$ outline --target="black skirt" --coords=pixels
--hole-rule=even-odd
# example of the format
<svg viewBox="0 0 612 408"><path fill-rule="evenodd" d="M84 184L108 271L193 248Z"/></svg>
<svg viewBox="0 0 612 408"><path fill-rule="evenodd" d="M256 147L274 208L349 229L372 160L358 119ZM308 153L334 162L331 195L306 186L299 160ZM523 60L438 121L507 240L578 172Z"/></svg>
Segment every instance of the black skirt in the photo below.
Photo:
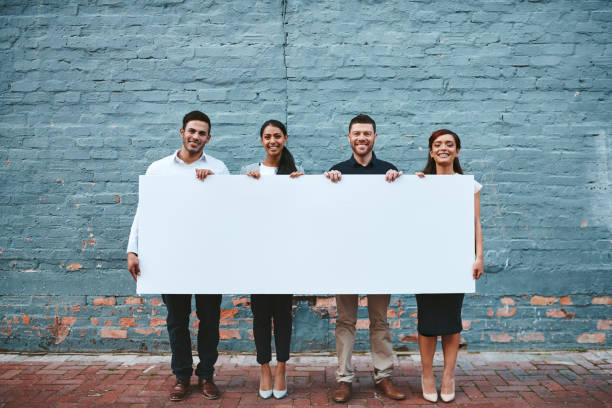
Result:
<svg viewBox="0 0 612 408"><path fill-rule="evenodd" d="M459 333L462 329L461 312L464 294L416 294L418 313L418 325L417 329L420 334L424 336L438 336Z"/></svg>

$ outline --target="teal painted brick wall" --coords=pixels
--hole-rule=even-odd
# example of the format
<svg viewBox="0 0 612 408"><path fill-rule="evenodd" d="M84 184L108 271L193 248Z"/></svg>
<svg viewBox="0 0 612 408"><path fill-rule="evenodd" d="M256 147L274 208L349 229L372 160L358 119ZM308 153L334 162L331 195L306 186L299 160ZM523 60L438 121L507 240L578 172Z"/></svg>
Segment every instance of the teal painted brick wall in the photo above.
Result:
<svg viewBox="0 0 612 408"><path fill-rule="evenodd" d="M423 168L430 131L444 126L455 130L463 139L462 164L484 184L482 199L486 273L477 284L478 294L465 297L463 338L470 349L559 349L579 347L609 347L612 297L610 153L612 38L612 5L607 1L384 1L309 2L305 1L185 1L4 1L0 5L0 348L10 350L168 350L164 307L159 297L135 297L135 287L125 268L125 247L137 199L137 181L148 165L179 146L178 130L183 113L198 108L211 115L213 137L207 151L226 162L232 172L263 156L258 140L259 124L271 117L288 122L291 150L309 173L320 173L351 154L345 136L349 119L360 111L370 113L378 123L377 154L409 173ZM296 298L293 349L303 351L334 350L335 311L333 297L321 295ZM245 295L224 296L221 349L252 350L250 309ZM413 296L394 296L388 312L396 349L415 349L416 309ZM367 313L362 306L356 348L367 349Z"/></svg>

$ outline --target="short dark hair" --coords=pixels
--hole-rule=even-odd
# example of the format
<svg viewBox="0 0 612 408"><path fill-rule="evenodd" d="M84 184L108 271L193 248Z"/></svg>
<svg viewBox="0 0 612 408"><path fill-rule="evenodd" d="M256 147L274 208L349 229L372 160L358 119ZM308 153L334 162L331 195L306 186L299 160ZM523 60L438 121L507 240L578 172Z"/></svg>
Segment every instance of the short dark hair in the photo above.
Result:
<svg viewBox="0 0 612 408"><path fill-rule="evenodd" d="M202 121L207 123L209 127L209 132L210 134L211 124L209 117L204 113L196 110L197 111L192 111L186 114L183 118L183 127L182 127L184 130L188 122L193 120Z"/></svg>
<svg viewBox="0 0 612 408"><path fill-rule="evenodd" d="M357 123L362 124L371 124L373 127L374 133L376 133L376 124L374 120L369 116L365 114L359 114L352 119L351 120L349 126L349 133L350 133L352 125Z"/></svg>

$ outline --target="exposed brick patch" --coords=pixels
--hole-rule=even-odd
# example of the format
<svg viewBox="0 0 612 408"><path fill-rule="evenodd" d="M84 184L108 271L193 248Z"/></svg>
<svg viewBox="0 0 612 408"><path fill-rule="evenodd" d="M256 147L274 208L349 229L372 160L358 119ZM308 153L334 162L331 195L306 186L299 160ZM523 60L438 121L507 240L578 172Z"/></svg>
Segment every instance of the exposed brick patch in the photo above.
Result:
<svg viewBox="0 0 612 408"><path fill-rule="evenodd" d="M29 315L22 315L21 317L23 325L30 325L30 323L31 319Z"/></svg>
<svg viewBox="0 0 612 408"><path fill-rule="evenodd" d="M508 297L504 297L500 299L501 303L506 306L511 306L515 305L515 301L512 298Z"/></svg>
<svg viewBox="0 0 612 408"><path fill-rule="evenodd" d="M120 319L119 323L121 327L134 327L135 325L135 319L133 318L123 317L125 318L120 318Z"/></svg>
<svg viewBox="0 0 612 408"><path fill-rule="evenodd" d="M463 330L470 330L472 321L470 320L462 320L462 326Z"/></svg>
<svg viewBox="0 0 612 408"><path fill-rule="evenodd" d="M496 316L499 317L511 317L515 315L516 313L516 308L509 308L506 306L507 307L499 308L497 309Z"/></svg>
<svg viewBox="0 0 612 408"><path fill-rule="evenodd" d="M238 312L239 310L236 308L232 309L221 309L220 314L220 318L227 319L234 318Z"/></svg>
<svg viewBox="0 0 612 408"><path fill-rule="evenodd" d="M538 295L535 295L531 297L530 304L536 306L542 306L551 305L559 301L559 299L555 297L546 297Z"/></svg>
<svg viewBox="0 0 612 408"><path fill-rule="evenodd" d="M66 317L62 317L61 321L61 325L68 326L73 326L77 320L77 317L68 317L64 316Z"/></svg>
<svg viewBox="0 0 612 408"><path fill-rule="evenodd" d="M494 316L494 312L492 308L488 308L487 310L487 314L489 317L493 317Z"/></svg>
<svg viewBox="0 0 612 408"><path fill-rule="evenodd" d="M492 342L501 343L507 343L511 341L514 337L506 333L500 334L496 334L490 333L489 336Z"/></svg>
<svg viewBox="0 0 612 408"><path fill-rule="evenodd" d="M409 316L412 318L417 318L418 316L418 311L413 311L415 312L411 312Z"/></svg>
<svg viewBox="0 0 612 408"><path fill-rule="evenodd" d="M573 304L571 299L570 296L564 296L560 298L560 301L561 305L571 305Z"/></svg>
<svg viewBox="0 0 612 408"><path fill-rule="evenodd" d="M368 300L367 296L362 296L364 297L360 297L358 301L358 306L363 307L367 307L368 305Z"/></svg>
<svg viewBox="0 0 612 408"><path fill-rule="evenodd" d="M53 324L46 326L46 330L53 336L55 345L58 345L64 341L70 332L70 327L64 324L61 324L58 316L56 316Z"/></svg>
<svg viewBox="0 0 612 408"><path fill-rule="evenodd" d="M389 309L387 311L387 318L395 318L397 316L397 312L395 310Z"/></svg>
<svg viewBox="0 0 612 408"><path fill-rule="evenodd" d="M80 264L76 262L74 262L67 266L66 265L66 269L72 271L74 271L79 270L83 268L83 265Z"/></svg>
<svg viewBox="0 0 612 408"><path fill-rule="evenodd" d="M149 326L151 327L160 326L166 325L166 319L164 318L151 318L149 322Z"/></svg>
<svg viewBox="0 0 612 408"><path fill-rule="evenodd" d="M232 302L234 306L239 306L248 307L250 306L250 302L248 297L242 297L238 298L234 298L233 297Z"/></svg>
<svg viewBox="0 0 612 408"><path fill-rule="evenodd" d="M149 302L151 305L155 306L159 306L163 304L163 300L160 298L151 298Z"/></svg>
<svg viewBox="0 0 612 408"><path fill-rule="evenodd" d="M113 296L106 298L101 297L93 299L93 305L96 306L112 306L116 304L116 300L114 296Z"/></svg>
<svg viewBox="0 0 612 408"><path fill-rule="evenodd" d="M220 329L219 332L220 339L226 340L229 339L241 339L240 331L237 329Z"/></svg>
<svg viewBox="0 0 612 408"><path fill-rule="evenodd" d="M546 311L546 316L550 318L566 318L573 319L575 315L574 313L570 313L568 312L564 309L552 309Z"/></svg>
<svg viewBox="0 0 612 408"><path fill-rule="evenodd" d="M521 334L517 335L517 340L523 342L541 342L545 341L545 337L544 334L540 333L523 333L525 334Z"/></svg>
<svg viewBox="0 0 612 408"><path fill-rule="evenodd" d="M336 307L336 300L335 296L329 297L319 297L319 295L316 299L315 306L318 307Z"/></svg>
<svg viewBox="0 0 612 408"><path fill-rule="evenodd" d="M127 297L124 303L128 305L144 305L144 301L143 298L139 297Z"/></svg>
<svg viewBox="0 0 612 408"><path fill-rule="evenodd" d="M105 329L101 329L100 336L102 338L127 338L127 330L125 329L111 329L107 328Z"/></svg>
<svg viewBox="0 0 612 408"><path fill-rule="evenodd" d="M135 328L134 331L135 333L140 334L147 336L152 334L154 333L158 333L158 336L162 330L150 328Z"/></svg>
<svg viewBox="0 0 612 408"><path fill-rule="evenodd" d="M241 320L242 321L248 322L249 319L220 319L220 326L238 326Z"/></svg>
<svg viewBox="0 0 612 408"><path fill-rule="evenodd" d="M597 329L600 330L611 330L612 320L599 320L597 324Z"/></svg>
<svg viewBox="0 0 612 408"><path fill-rule="evenodd" d="M608 306L612 305L612 297L606 296L597 296L592 299L592 304L599 305L604 305Z"/></svg>
<svg viewBox="0 0 612 408"><path fill-rule="evenodd" d="M411 343L416 343L418 340L418 333L414 332L403 336L399 338L400 342Z"/></svg>
<svg viewBox="0 0 612 408"><path fill-rule="evenodd" d="M577 342L580 343L594 343L592 344L598 343L602 344L606 342L606 337L605 333L584 333L577 337Z"/></svg>
<svg viewBox="0 0 612 408"><path fill-rule="evenodd" d="M98 325L99 321L100 320L96 317L91 317L90 320L91 325L95 325L94 326Z"/></svg>
<svg viewBox="0 0 612 408"><path fill-rule="evenodd" d="M394 319L389 325L390 329L399 329L401 326L401 320L399 319Z"/></svg>

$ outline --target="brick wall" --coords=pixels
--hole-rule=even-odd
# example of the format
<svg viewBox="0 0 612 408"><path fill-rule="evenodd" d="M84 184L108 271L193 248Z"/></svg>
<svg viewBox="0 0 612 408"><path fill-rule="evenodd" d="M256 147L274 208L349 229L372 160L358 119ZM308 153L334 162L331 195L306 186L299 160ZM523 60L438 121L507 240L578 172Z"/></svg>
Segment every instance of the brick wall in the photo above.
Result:
<svg viewBox="0 0 612 408"><path fill-rule="evenodd" d="M213 139L206 151L225 161L232 172L263 157L257 132L264 119L278 118L288 123L291 150L309 173L320 173L351 154L345 136L349 119L358 112L370 113L378 123L377 155L410 173L423 167L430 131L444 126L455 130L463 139L462 165L484 184L482 199L486 273L477 285L478 294L465 298L463 338L470 349L554 349L608 347L611 327L612 201L609 182L611 145L608 137L611 121L612 7L609 1L447 1L329 2L287 1L229 2L162 0L153 2L101 1L46 2L6 0L0 4L0 346L8 350L168 350L164 307L159 297L135 297L135 286L125 268L125 248L137 198L137 178L151 162L178 148L181 115L195 108L211 114ZM294 350L333 350L335 306L332 296L296 298ZM252 350L250 310L245 295L224 296L221 349ZM414 296L394 296L388 313L396 348L416 349ZM367 348L367 310L359 310L358 349Z"/></svg>

